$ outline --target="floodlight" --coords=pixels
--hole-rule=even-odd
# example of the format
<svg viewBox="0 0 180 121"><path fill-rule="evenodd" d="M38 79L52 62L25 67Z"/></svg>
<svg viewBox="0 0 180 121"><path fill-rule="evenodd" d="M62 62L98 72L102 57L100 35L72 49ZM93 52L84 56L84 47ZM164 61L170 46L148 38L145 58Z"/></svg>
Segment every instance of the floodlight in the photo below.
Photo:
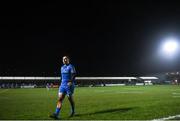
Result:
<svg viewBox="0 0 180 121"><path fill-rule="evenodd" d="M173 39L168 39L167 42L166 40L162 46L163 52L164 52L169 55L172 54L176 53L176 52L178 49L178 44L177 40Z"/></svg>
<svg viewBox="0 0 180 121"><path fill-rule="evenodd" d="M162 41L160 49L160 53L159 54L164 57L167 58L171 58L171 59L177 56L179 52L180 48L179 50L179 43L177 38L171 37L169 38L167 38Z"/></svg>

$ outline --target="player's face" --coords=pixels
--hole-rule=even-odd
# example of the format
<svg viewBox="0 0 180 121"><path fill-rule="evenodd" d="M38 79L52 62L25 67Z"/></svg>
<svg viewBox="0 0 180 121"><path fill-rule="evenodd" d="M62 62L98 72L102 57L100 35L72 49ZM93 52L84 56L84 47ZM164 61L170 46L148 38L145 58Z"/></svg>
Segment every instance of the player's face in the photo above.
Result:
<svg viewBox="0 0 180 121"><path fill-rule="evenodd" d="M69 64L69 58L65 56L63 58L63 64Z"/></svg>

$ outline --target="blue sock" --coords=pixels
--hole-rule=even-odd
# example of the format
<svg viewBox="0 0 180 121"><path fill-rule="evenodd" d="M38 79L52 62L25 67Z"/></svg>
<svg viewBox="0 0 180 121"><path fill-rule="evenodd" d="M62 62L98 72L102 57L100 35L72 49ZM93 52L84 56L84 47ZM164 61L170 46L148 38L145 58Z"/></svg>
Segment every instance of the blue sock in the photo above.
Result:
<svg viewBox="0 0 180 121"><path fill-rule="evenodd" d="M59 115L60 111L60 108L56 108L55 114L58 115Z"/></svg>

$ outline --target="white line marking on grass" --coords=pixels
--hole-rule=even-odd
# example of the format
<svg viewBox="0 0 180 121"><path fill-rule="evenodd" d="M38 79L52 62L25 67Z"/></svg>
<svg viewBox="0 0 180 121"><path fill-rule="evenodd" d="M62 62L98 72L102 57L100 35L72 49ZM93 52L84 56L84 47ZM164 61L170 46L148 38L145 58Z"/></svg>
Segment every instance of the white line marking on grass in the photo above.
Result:
<svg viewBox="0 0 180 121"><path fill-rule="evenodd" d="M1 91L0 90L0 94L8 91L10 89L6 89Z"/></svg>
<svg viewBox="0 0 180 121"><path fill-rule="evenodd" d="M117 92L115 93L127 94L142 94L144 92L132 91L130 92Z"/></svg>
<svg viewBox="0 0 180 121"><path fill-rule="evenodd" d="M172 95L173 98L180 98L180 93L173 92Z"/></svg>
<svg viewBox="0 0 180 121"><path fill-rule="evenodd" d="M159 121L170 120L176 118L180 118L180 115L174 115L176 116L171 116L163 118L158 119L154 119L151 121Z"/></svg>
<svg viewBox="0 0 180 121"><path fill-rule="evenodd" d="M107 91L103 90L98 90L100 91L96 91L94 92L103 93L113 93L126 94L141 94L145 92L135 91L121 91L123 92L119 91L109 91L105 90Z"/></svg>
<svg viewBox="0 0 180 121"><path fill-rule="evenodd" d="M172 94L175 95L180 95L180 93L173 92Z"/></svg>
<svg viewBox="0 0 180 121"><path fill-rule="evenodd" d="M173 96L173 98L180 98L180 96Z"/></svg>
<svg viewBox="0 0 180 121"><path fill-rule="evenodd" d="M103 93L104 92L110 92L108 91L101 90L97 91L94 92L101 92Z"/></svg>

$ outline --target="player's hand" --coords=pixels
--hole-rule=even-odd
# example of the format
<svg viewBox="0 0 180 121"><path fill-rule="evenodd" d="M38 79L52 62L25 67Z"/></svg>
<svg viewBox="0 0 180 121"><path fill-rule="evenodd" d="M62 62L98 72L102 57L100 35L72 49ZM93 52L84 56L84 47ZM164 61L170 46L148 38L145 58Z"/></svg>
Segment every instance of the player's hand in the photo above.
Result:
<svg viewBox="0 0 180 121"><path fill-rule="evenodd" d="M66 84L69 86L73 85L72 84L72 82L70 81Z"/></svg>

